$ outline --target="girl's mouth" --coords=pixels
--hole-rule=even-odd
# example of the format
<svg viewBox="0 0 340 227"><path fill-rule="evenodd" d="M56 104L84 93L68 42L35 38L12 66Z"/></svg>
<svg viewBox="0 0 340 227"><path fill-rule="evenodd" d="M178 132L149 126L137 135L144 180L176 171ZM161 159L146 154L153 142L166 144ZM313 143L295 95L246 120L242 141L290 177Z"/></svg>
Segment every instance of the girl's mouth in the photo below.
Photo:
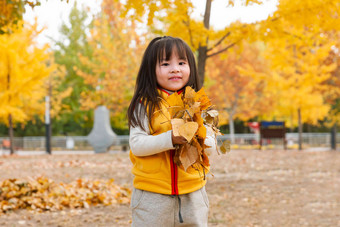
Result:
<svg viewBox="0 0 340 227"><path fill-rule="evenodd" d="M174 81L180 80L183 78L180 76L173 76L169 78L169 80Z"/></svg>

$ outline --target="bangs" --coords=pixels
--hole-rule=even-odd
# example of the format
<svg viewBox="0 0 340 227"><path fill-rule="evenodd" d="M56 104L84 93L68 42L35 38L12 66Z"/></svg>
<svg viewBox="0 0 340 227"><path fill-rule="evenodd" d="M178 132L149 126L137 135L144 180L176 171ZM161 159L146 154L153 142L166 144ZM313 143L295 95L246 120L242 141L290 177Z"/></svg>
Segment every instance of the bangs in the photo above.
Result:
<svg viewBox="0 0 340 227"><path fill-rule="evenodd" d="M185 45L182 40L178 39L166 39L166 38L158 41L159 43L159 48L155 48L158 50L157 53L157 61L160 62L163 60L167 60L166 61L170 60L171 56L173 53L174 52L177 54L178 58L183 60L187 60L187 49Z"/></svg>

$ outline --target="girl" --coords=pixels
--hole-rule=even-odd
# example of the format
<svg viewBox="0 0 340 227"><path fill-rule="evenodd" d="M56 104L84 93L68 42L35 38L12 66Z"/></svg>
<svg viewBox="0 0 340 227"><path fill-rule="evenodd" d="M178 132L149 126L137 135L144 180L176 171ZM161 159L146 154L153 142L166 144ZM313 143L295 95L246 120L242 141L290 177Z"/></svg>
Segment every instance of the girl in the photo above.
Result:
<svg viewBox="0 0 340 227"><path fill-rule="evenodd" d="M175 92L181 93L186 86L190 86L196 91L200 89L194 54L189 47L183 40L168 36L154 38L146 48L137 77L135 92L128 110L128 116L130 131L130 158L133 165L132 172L134 176L131 204L132 212L132 226L153 226L157 227L176 226L207 226L209 201L204 187L206 183L204 170L202 166L189 167L187 171L174 163L173 157L176 145L187 143L186 138L179 136L174 136L171 129L170 116L167 110L166 97ZM209 142L209 146L215 144L214 142ZM211 141L215 138L209 138Z"/></svg>

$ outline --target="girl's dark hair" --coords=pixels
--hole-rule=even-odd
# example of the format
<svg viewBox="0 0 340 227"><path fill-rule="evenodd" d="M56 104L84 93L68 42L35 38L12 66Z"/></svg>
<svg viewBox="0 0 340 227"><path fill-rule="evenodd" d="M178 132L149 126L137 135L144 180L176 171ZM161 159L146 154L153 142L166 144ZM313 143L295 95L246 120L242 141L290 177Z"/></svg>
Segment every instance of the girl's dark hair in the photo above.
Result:
<svg viewBox="0 0 340 227"><path fill-rule="evenodd" d="M160 62L164 56L169 60L174 50L176 50L179 58L187 59L190 69L190 74L188 83L184 86L191 86L196 91L200 90L200 85L198 75L195 58L193 53L190 48L182 39L169 36L155 38L150 42L144 53L137 77L135 88L134 95L129 106L127 115L128 119L129 127L139 126L145 130L142 123L143 116L145 116L147 109L149 122L151 126L151 118L156 108L159 108L161 100L159 92L157 90L158 87L156 75L156 68L157 62ZM144 104L145 108L141 108L134 110L138 103Z"/></svg>

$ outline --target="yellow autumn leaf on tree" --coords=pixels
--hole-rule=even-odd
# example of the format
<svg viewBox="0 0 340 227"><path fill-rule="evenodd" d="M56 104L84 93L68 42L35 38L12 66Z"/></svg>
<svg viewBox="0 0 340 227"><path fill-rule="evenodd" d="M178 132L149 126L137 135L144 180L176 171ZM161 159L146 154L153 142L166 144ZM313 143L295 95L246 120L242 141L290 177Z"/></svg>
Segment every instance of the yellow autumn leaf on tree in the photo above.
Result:
<svg viewBox="0 0 340 227"><path fill-rule="evenodd" d="M51 74L55 67L53 60L48 52L48 44L41 47L36 43L36 39L40 32L37 23L31 25L26 22L24 26L21 21L19 28L15 29L11 34L0 35L0 117L0 121L9 124L9 116L13 119L10 121L14 123L19 122L24 123L33 118L34 114L41 115L44 113L45 105L42 100L47 93L44 83Z"/></svg>

